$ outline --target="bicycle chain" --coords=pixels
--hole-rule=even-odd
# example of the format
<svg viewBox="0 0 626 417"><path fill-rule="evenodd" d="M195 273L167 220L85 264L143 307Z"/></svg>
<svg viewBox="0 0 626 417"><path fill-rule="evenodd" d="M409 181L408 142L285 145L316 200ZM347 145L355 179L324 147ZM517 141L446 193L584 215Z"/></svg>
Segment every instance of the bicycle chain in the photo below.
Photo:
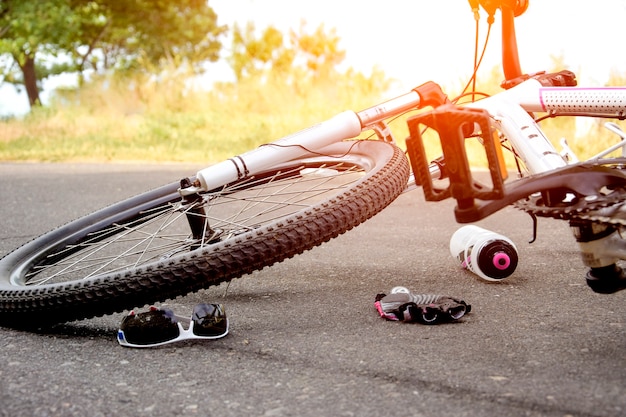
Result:
<svg viewBox="0 0 626 417"><path fill-rule="evenodd" d="M536 195L530 196L526 199L517 201L513 206L528 213L540 217L546 217L564 220L583 220L606 225L611 225L626 226L626 187L621 187L613 190L610 194L603 194L599 191L593 198L581 198L577 199L570 204L558 206L547 206L543 204L542 196Z"/></svg>

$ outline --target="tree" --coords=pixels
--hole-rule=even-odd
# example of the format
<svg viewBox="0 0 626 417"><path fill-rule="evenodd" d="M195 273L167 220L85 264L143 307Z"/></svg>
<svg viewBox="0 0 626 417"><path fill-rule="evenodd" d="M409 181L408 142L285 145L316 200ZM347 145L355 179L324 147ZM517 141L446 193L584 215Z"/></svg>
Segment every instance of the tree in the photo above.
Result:
<svg viewBox="0 0 626 417"><path fill-rule="evenodd" d="M9 55L12 59L5 68L4 77L7 82L25 85L31 106L39 103L39 91L37 85L37 73L44 77L59 69L40 62L37 70L35 58L38 53L54 58L57 52L53 45L70 44L72 35L77 29L74 21L68 18L71 12L66 1L62 0L49 0L45 2L26 2L1 0L0 5L0 53ZM21 77L15 73L15 65L21 72ZM40 6L45 3L46 9ZM49 13L44 12L49 8Z"/></svg>
<svg viewBox="0 0 626 417"><path fill-rule="evenodd" d="M25 86L31 106L40 104L39 93L41 81L51 75L69 72L83 73L87 69L98 71L148 70L146 63L150 63L153 69L158 70L165 61L178 60L199 69L202 62L218 60L221 47L220 37L226 30L226 26L217 26L217 16L206 0L139 0L129 1L107 0L0 0L0 65L0 70L5 82Z"/></svg>
<svg viewBox="0 0 626 417"><path fill-rule="evenodd" d="M326 73L333 69L345 59L346 51L339 48L339 43L340 39L333 28L328 32L326 32L323 24L317 27L313 34L306 33L304 24L302 24L298 33L291 31L291 38L295 48L302 53L306 67L314 73L320 74Z"/></svg>
<svg viewBox="0 0 626 417"><path fill-rule="evenodd" d="M334 28L327 32L322 24L312 33L307 33L305 22L301 24L298 32L290 29L289 38L285 40L283 34L273 26L269 26L258 35L254 24L250 22L243 28L235 24L233 30L232 53L229 60L237 79L240 80L245 77L269 71L285 75L289 73L293 74L294 67L301 67L310 75L326 75L345 59L345 52L339 48L339 39Z"/></svg>
<svg viewBox="0 0 626 417"><path fill-rule="evenodd" d="M294 54L285 43L283 35L279 30L272 26L267 27L257 38L255 25L249 21L243 29L236 23L233 29L232 53L229 60L236 77L239 80L246 76L250 76L271 68L279 66L289 67L292 63L294 58Z"/></svg>

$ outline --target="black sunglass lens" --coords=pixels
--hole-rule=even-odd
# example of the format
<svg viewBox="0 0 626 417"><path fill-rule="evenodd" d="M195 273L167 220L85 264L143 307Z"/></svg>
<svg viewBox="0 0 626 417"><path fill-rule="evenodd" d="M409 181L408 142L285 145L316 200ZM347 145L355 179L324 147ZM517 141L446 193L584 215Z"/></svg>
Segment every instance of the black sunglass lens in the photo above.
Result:
<svg viewBox="0 0 626 417"><path fill-rule="evenodd" d="M194 307L192 318L194 322L193 333L199 336L219 336L225 334L228 329L226 314L224 308L221 304L200 304Z"/></svg>
<svg viewBox="0 0 626 417"><path fill-rule="evenodd" d="M161 310L152 310L147 312L126 316L123 320L120 326L120 330L124 331L125 340L129 343L139 345L147 345L165 342L177 338L180 333L172 312L166 309Z"/></svg>

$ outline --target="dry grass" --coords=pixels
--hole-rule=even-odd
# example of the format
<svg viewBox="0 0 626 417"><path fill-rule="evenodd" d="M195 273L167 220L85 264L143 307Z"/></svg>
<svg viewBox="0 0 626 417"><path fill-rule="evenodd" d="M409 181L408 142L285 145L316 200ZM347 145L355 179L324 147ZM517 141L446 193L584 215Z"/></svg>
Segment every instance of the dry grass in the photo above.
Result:
<svg viewBox="0 0 626 417"><path fill-rule="evenodd" d="M356 73L335 74L330 79L316 79L309 76L291 76L287 82L281 76L249 79L236 84L216 85L210 92L200 88L185 74L173 72L171 76L156 80L145 78L96 80L75 91L60 92L48 108L36 109L25 118L0 122L0 160L23 161L61 161L104 162L126 161L214 163L309 126L346 109L359 110L388 98L386 92L391 83L380 72L368 77ZM557 145L560 137L567 137L570 145L580 156L587 157L616 142L615 135L602 128L600 122L595 122L589 132L582 136L578 135L574 123L565 119L545 121L542 126ZM404 116L391 125L397 137L402 141L408 134ZM470 147L469 153L472 163L481 164L482 150ZM437 148L433 141L431 148Z"/></svg>
<svg viewBox="0 0 626 417"><path fill-rule="evenodd" d="M235 85L229 84L219 85L209 91L199 88L187 77L169 77L158 81L144 79L122 80L98 80L84 86L79 90L60 93L48 108L36 109L24 118L0 122L0 160L33 161L160 161L215 162L250 149L325 119L338 112L350 108L359 109L380 100L387 84L378 73L369 78L358 74L343 74L332 80L319 80L303 78L287 84L277 79L251 79Z"/></svg>

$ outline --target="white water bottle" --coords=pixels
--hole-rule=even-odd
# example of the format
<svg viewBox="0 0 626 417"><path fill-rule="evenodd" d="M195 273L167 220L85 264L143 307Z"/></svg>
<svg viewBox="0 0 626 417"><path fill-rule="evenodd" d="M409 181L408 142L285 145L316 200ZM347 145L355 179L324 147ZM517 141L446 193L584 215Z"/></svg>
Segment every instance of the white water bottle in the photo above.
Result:
<svg viewBox="0 0 626 417"><path fill-rule="evenodd" d="M461 264L465 268L473 272L482 278L489 281L499 281L511 275L516 268L518 261L518 255L517 250L513 242L505 236L474 225L467 225L458 229L452 236L450 242L450 252Z"/></svg>

